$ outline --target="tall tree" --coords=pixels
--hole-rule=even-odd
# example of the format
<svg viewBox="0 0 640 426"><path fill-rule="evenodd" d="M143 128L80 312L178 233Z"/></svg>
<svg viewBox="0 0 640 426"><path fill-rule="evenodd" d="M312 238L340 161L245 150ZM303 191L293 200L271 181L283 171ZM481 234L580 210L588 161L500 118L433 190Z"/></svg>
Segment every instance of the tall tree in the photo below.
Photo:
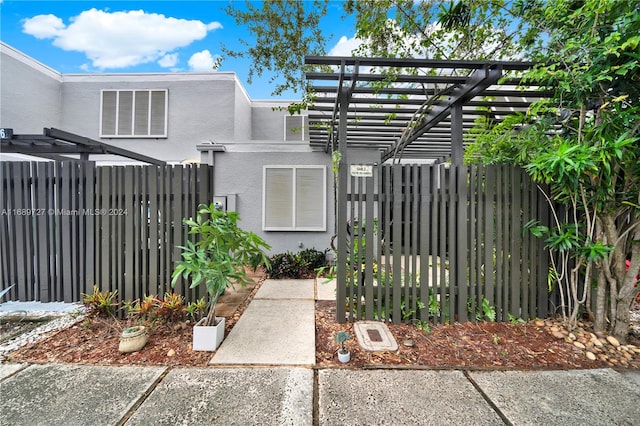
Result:
<svg viewBox="0 0 640 426"><path fill-rule="evenodd" d="M533 232L544 235L555 260L550 278L561 290L564 312L569 322L574 324L582 306L590 307L589 300L592 281L598 286L594 313L596 330L608 330L623 343L628 338L630 305L638 293L635 285L640 268L640 71L640 12L634 3L611 0L559 0L552 2L529 0L515 3L514 9L530 26L522 39L539 65L526 76L526 80L555 91L553 97L533 105L527 114L511 118L498 125L482 123L486 132L466 154L468 161L516 163L523 166L536 181L549 185L549 200L552 206L565 206L564 214L555 209L551 227L533 226Z"/></svg>
<svg viewBox="0 0 640 426"><path fill-rule="evenodd" d="M304 55L325 55L327 50L327 36L323 30L322 25L329 4L342 6L344 16L353 15L357 21L355 37L362 42L353 54L371 57L421 57L434 59L504 59L519 55L520 47L516 40L520 28L512 16L505 0L465 0L454 2L450 0L349 0L341 2L326 0L301 1L269 0L262 2L247 1L229 4L224 10L239 24L248 30L249 37L240 40L243 49L222 48L224 55L232 57L245 57L251 59L249 78L270 71L274 76L272 81L277 82L274 91L276 95L286 90L306 94Z"/></svg>

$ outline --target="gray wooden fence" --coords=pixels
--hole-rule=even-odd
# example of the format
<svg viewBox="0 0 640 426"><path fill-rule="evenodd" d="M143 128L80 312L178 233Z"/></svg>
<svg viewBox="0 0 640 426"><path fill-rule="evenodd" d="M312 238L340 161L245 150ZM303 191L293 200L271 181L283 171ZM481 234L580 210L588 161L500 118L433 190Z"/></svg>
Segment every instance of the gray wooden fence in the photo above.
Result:
<svg viewBox="0 0 640 426"><path fill-rule="evenodd" d="M2 288L14 285L4 300L76 302L81 300L81 293L91 293L94 283L102 290L117 290L121 300L132 300L150 294L162 295L169 290L174 261L180 259L180 250L176 246L185 244L188 229L182 224L183 217L194 217L198 204L212 201L212 167L201 165L175 166L96 166L92 163L70 162L3 162L0 167L2 183L0 197L0 265ZM203 289L189 290L180 282L176 289L190 300L205 294Z"/></svg>
<svg viewBox="0 0 640 426"><path fill-rule="evenodd" d="M549 305L547 286L548 256L543 242L524 230L525 224L532 220L546 222L548 209L541 194L522 170L505 166L478 167L431 165L374 166L372 177L349 177L347 196L338 199L348 204L346 224L338 218L338 224L347 227L348 242L346 251L338 252L338 262L347 265L343 276L338 275L337 308L339 320L376 319L395 322L408 321L421 321L436 323L483 319L486 311L494 308L497 320L507 321L511 315L515 318L547 317Z"/></svg>

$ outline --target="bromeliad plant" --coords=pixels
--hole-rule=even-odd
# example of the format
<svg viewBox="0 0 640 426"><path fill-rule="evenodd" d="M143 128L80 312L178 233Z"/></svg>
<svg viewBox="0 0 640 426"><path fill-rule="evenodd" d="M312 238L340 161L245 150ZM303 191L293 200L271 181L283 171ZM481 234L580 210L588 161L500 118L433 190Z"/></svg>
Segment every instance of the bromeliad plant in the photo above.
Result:
<svg viewBox="0 0 640 426"><path fill-rule="evenodd" d="M237 212L223 212L216 209L213 203L209 205L199 205L196 220L188 219L182 221L190 228L189 234L198 236L195 243L188 241L186 246L179 246L182 250L182 260L178 261L172 276L172 286L176 285L180 277L190 281L190 289L202 284L206 286L209 297L208 304L208 313L203 325L215 325L215 305L227 287L232 287L236 284L245 285L249 280L246 274L245 266L249 266L255 269L260 266L270 267L269 259L263 251L271 249L269 245L255 233L240 229L237 224L238 218Z"/></svg>

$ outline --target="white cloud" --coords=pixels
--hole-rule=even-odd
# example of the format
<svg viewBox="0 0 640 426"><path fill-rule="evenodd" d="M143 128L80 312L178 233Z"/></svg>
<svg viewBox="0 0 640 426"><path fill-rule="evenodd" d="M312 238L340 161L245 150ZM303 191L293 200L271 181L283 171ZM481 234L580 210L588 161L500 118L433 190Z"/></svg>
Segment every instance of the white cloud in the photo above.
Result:
<svg viewBox="0 0 640 426"><path fill-rule="evenodd" d="M219 64L219 58L215 57L211 54L209 50L203 50L192 55L188 61L188 64L191 71L211 71L218 68Z"/></svg>
<svg viewBox="0 0 640 426"><path fill-rule="evenodd" d="M342 36L334 47L329 50L328 55L331 56L345 56L349 57L352 56L352 51L353 51L361 46L363 42L359 39L355 37L349 38Z"/></svg>
<svg viewBox="0 0 640 426"><path fill-rule="evenodd" d="M178 56L177 52L172 54L168 54L159 59L158 62L159 65L164 68L170 68L175 66L178 62Z"/></svg>
<svg viewBox="0 0 640 426"><path fill-rule="evenodd" d="M207 24L197 20L179 19L153 13L147 13L142 10L121 12L109 12L92 8L72 18L67 26L61 19L53 15L40 15L24 20L23 31L38 38L52 38L54 45L65 50L82 52L92 61L92 66L100 69L115 68L124 68L155 61L167 63L175 59L169 55L175 50L189 45L194 41L204 39L209 32L223 27L220 23L214 22Z"/></svg>
<svg viewBox="0 0 640 426"><path fill-rule="evenodd" d="M65 30L65 26L62 20L54 15L50 14L45 15L38 15L32 18L25 20L23 24L23 32L33 36L39 39L53 38L58 36Z"/></svg>

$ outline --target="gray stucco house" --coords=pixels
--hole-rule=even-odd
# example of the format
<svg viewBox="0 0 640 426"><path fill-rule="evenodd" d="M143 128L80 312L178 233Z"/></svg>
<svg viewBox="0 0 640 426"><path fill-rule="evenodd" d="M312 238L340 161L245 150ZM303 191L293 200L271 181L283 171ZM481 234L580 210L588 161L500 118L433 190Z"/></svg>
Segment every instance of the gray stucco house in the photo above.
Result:
<svg viewBox="0 0 640 426"><path fill-rule="evenodd" d="M214 191L234 210L239 213L242 227L256 232L272 245L272 253L312 248L323 250L329 246L330 236L334 234L334 196L331 157L327 153L314 151L309 143L306 114L291 116L285 108L291 101L259 101L251 100L234 72L137 74L61 74L6 44L0 43L1 102L0 127L13 129L15 134L41 134L44 127L53 127L175 164L202 160L215 166ZM123 164L123 158L115 157L89 159L99 164ZM380 157L374 149L356 157L361 161L370 156L373 162ZM0 158L5 161L25 159L1 153Z"/></svg>

